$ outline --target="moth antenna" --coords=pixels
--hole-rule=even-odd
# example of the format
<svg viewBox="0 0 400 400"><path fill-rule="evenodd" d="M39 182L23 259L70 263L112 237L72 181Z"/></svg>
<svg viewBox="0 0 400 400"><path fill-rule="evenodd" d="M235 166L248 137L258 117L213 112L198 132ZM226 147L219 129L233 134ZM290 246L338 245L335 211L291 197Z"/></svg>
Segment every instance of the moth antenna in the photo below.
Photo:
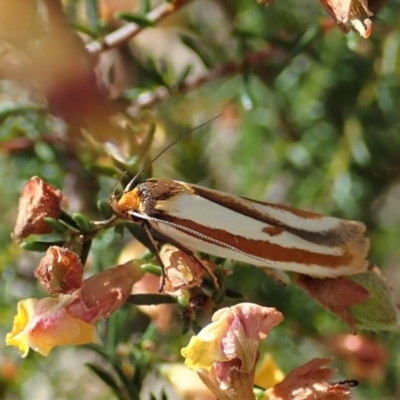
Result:
<svg viewBox="0 0 400 400"><path fill-rule="evenodd" d="M123 191L122 194L124 194L128 192L134 187L137 180L141 173L144 171L145 167L142 167L139 171L129 182ZM128 172L126 171L124 171L124 173L122 176ZM152 163L148 164L146 165L152 165L150 164ZM120 178L119 182L121 180Z"/></svg>
<svg viewBox="0 0 400 400"><path fill-rule="evenodd" d="M113 188L112 195L111 194L111 199L117 198L117 196L115 195L118 184L119 184L125 175L126 173L127 175L127 171L125 170L118 179L115 184Z"/></svg>
<svg viewBox="0 0 400 400"><path fill-rule="evenodd" d="M122 193L126 193L130 191L134 187L138 177L143 173L144 169L151 165L173 146L180 141L183 140L197 130L200 129L220 117L223 114L221 113L216 116L205 122L188 131L178 138L167 145L164 149L160 151L160 153L151 160L143 167L139 171L131 180L126 187ZM120 182L122 178L127 171L126 170L118 181L116 185Z"/></svg>

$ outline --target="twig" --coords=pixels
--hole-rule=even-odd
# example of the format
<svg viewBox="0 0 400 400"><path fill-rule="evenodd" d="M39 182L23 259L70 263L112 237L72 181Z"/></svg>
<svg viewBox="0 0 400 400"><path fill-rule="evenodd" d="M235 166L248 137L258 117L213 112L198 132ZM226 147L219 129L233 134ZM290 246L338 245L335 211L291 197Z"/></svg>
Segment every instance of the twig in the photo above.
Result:
<svg viewBox="0 0 400 400"><path fill-rule="evenodd" d="M231 61L223 65L207 71L205 74L194 78L189 78L175 89L162 86L153 91L148 91L140 94L136 100L132 102L131 106L129 108L129 112L133 114L144 108L150 107L175 95L182 95L195 89L206 83L222 77L248 70L260 64L273 56L274 59L287 57L287 53L275 48L268 46L263 51L250 53L245 57L243 62Z"/></svg>
<svg viewBox="0 0 400 400"><path fill-rule="evenodd" d="M146 28L135 23L127 23L127 24L105 36L105 37L100 40L94 41L86 45L86 48L89 53L96 54L121 45L132 38L144 29ZM162 4L147 14L145 19L155 24L184 6L190 2L190 0L176 0L172 2L167 2Z"/></svg>

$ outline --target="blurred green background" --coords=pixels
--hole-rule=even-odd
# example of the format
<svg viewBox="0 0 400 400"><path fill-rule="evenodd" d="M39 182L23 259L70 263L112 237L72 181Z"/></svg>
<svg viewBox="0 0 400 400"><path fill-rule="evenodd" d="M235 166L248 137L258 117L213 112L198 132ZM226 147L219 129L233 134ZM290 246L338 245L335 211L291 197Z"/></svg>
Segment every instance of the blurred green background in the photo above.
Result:
<svg viewBox="0 0 400 400"><path fill-rule="evenodd" d="M35 174L63 191L67 211L79 211L94 219L102 219L96 207L97 200L108 200L118 175L112 160L121 151L133 171L137 167L134 141L141 141L150 124L156 124L151 156L192 128L220 114L219 118L174 146L153 165L153 176L177 179L260 200L276 202L366 223L371 241L370 261L378 265L391 283L396 300L400 298L400 205L400 1L388 1L374 18L371 38L361 39L357 33L343 34L324 12L318 0L277 0L268 7L253 0L223 1L192 1L153 26L142 16L162 2L108 0L30 1L22 15L8 1L1 1L0 52L3 66L0 70L0 214L0 338L10 331L18 300L30 297L45 297L32 275L42 254L23 251L10 237L15 221L19 194L25 182ZM384 332L362 332L361 338L371 341L371 349L359 355L370 374L351 367L356 355L345 356L334 347L341 333L350 333L349 328L295 287L283 287L252 267L236 266L229 284L247 295L249 300L278 308L286 317L263 345L263 349L271 352L285 373L314 357L333 356L341 377L360 379L360 386L354 390L354 399L393 400L400 398L400 334ZM20 359L15 348L8 348L0 341L0 399L113 399L113 391L84 365L88 361L108 366L103 357L88 348L56 348L46 359L32 352L26 359ZM130 344L135 350L118 360L145 371L161 361L179 360L179 348L187 343L188 337L179 337L181 327L177 317L166 332L148 329L148 320L133 306L125 306L98 330L107 355L119 358L117 348ZM89 274L115 265L122 248L133 238L108 231L95 240L90 258ZM124 24L124 19L138 23L143 28L131 41L87 59L83 45L100 38ZM87 100L81 65L86 72L95 70L99 91ZM139 338L145 329L154 348L147 350ZM41 54L34 51L44 43L54 45ZM50 49L65 58L57 62Z"/></svg>

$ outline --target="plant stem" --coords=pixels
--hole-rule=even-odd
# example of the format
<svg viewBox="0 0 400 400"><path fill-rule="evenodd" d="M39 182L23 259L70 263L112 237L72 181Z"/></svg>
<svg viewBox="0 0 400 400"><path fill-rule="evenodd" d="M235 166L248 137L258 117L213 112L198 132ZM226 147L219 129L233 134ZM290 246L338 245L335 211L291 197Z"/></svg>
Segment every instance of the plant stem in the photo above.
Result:
<svg viewBox="0 0 400 400"><path fill-rule="evenodd" d="M120 46L132 38L146 28L145 26L141 26L135 23L128 23L107 35L101 39L90 43L86 45L86 48L89 53L96 54L106 51L106 50ZM175 12L190 2L190 0L176 0L172 2L165 2L147 14L146 19L155 24L163 19L167 16Z"/></svg>

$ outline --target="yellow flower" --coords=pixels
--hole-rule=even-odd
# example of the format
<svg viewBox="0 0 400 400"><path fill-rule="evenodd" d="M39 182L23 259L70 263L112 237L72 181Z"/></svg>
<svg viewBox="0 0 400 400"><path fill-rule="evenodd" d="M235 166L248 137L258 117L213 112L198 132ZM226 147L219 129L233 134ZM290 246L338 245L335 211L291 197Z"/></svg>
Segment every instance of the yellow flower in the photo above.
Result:
<svg viewBox="0 0 400 400"><path fill-rule="evenodd" d="M213 322L200 331L197 336L192 337L187 347L180 350L185 359L186 366L197 371L202 380L219 399L240 400L254 398L253 391L255 367L259 357L258 347L260 343L267 335L273 327L281 322L283 318L282 314L273 308L268 308L249 303L242 303L230 308L225 308L218 311L213 315Z"/></svg>
<svg viewBox="0 0 400 400"><path fill-rule="evenodd" d="M163 376L171 383L174 389L181 399L186 400L215 400L215 396L213 394L201 380L196 372L185 367L183 363L169 363L160 365L158 369Z"/></svg>
<svg viewBox="0 0 400 400"><path fill-rule="evenodd" d="M257 367L254 381L255 385L262 387L265 389L267 389L281 382L286 377L275 361L273 357L269 354L265 354L263 358L260 361Z"/></svg>
<svg viewBox="0 0 400 400"><path fill-rule="evenodd" d="M23 300L18 303L18 313L14 320L12 332L8 333L6 337L6 344L17 347L23 358L27 355L30 347L42 355L47 356L53 347L61 345L78 345L93 342L96 336L94 326L72 315L68 311L68 307L77 299L69 294L58 298L30 299Z"/></svg>
<svg viewBox="0 0 400 400"><path fill-rule="evenodd" d="M18 303L18 313L14 320L13 330L6 337L6 344L17 347L23 357L27 356L30 347L46 357L54 346L69 345L78 345L93 342L97 336L94 325L100 318L106 318L125 303L131 292L132 287L144 274L135 262L129 262L106 270L83 281L80 289L76 290L71 294L62 294L55 298L33 299L26 299Z"/></svg>
<svg viewBox="0 0 400 400"><path fill-rule="evenodd" d="M214 314L211 323L201 330L198 335L192 337L187 347L182 349L181 353L186 358L185 363L189 368L194 369L203 368L209 370L214 362L222 362L229 361L239 358L243 369L248 371L254 368L258 354L258 348L260 341L264 339L272 328L282 321L283 317L281 313L272 308L262 307L258 305L250 303L242 303L229 308L220 309Z"/></svg>

